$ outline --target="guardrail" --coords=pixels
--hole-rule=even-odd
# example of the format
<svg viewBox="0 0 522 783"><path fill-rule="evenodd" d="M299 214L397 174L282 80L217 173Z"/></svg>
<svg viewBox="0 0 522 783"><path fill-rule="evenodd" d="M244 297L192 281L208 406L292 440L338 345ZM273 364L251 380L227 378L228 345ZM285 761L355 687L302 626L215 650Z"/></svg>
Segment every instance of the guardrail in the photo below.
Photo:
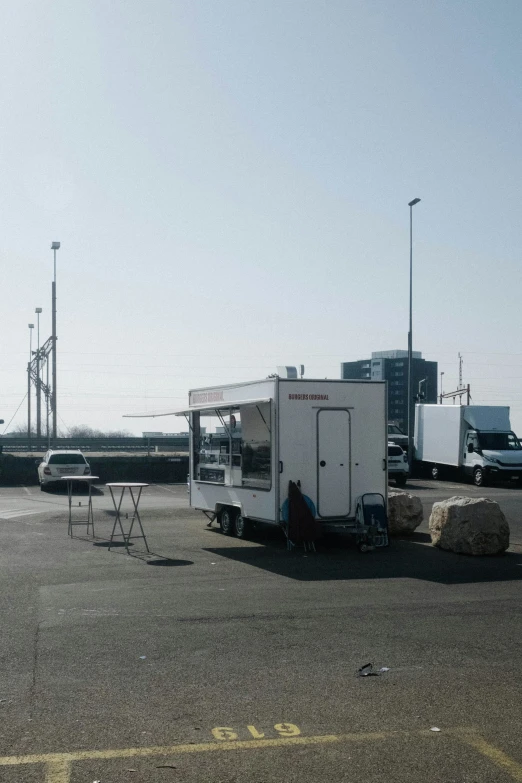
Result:
<svg viewBox="0 0 522 783"><path fill-rule="evenodd" d="M161 452L169 452L174 451L187 452L189 447L189 437L179 436L181 437L149 438L136 437L106 438L58 438L51 441L51 449L79 449L86 452L93 451L155 451L157 446ZM4 453L23 452L38 452L45 453L48 447L46 438L29 438L25 436L9 437L0 438L0 444Z"/></svg>

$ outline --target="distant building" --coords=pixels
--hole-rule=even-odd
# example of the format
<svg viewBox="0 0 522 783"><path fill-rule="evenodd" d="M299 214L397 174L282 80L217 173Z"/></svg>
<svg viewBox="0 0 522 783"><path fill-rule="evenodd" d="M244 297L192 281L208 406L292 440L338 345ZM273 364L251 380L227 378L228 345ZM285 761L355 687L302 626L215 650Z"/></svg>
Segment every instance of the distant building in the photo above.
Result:
<svg viewBox="0 0 522 783"><path fill-rule="evenodd" d="M341 379L364 379L376 381L384 380L388 381L388 417L390 422L396 422L401 429L407 432L408 420L407 404L408 396L408 352L403 350L373 352L370 359L341 363ZM412 368L413 406L417 399L420 387L423 402L437 403L438 363L423 359L421 352L412 351Z"/></svg>
<svg viewBox="0 0 522 783"><path fill-rule="evenodd" d="M183 437L188 438L189 434L187 430L187 432L170 433L156 432L142 432L142 438L160 438L164 437L166 438L179 437ZM203 427L201 431L205 431Z"/></svg>

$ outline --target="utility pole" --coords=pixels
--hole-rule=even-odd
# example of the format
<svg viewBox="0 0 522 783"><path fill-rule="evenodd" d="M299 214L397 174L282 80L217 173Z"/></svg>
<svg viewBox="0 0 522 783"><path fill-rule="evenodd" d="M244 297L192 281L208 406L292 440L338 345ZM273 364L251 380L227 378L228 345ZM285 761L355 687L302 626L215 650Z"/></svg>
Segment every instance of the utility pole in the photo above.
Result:
<svg viewBox="0 0 522 783"><path fill-rule="evenodd" d="M34 328L34 324L27 324L30 331L30 345L29 360L27 368L28 380L28 434L29 446L31 441L31 372L32 350L32 331Z"/></svg>
<svg viewBox="0 0 522 783"><path fill-rule="evenodd" d="M412 366L412 277L413 255L413 239L412 216L413 206L420 202L421 198L416 198L408 203L410 210L410 241L409 286L409 321L408 344L408 393L407 397L408 403L407 419L408 425L408 461L411 466L413 459L413 438L414 416L413 389Z"/></svg>
<svg viewBox="0 0 522 783"><path fill-rule="evenodd" d="M57 345L56 322L56 252L60 247L60 242L54 240L51 245L54 255L54 276L52 286L52 330L53 352L52 383L52 401L53 423L53 440L57 439Z"/></svg>
<svg viewBox="0 0 522 783"><path fill-rule="evenodd" d="M37 315L37 342L36 365L36 390L37 412L37 437L41 438L41 381L40 374L41 370L40 361L40 315L43 309L38 307L34 310Z"/></svg>
<svg viewBox="0 0 522 783"><path fill-rule="evenodd" d="M463 387L462 376L462 372L463 358L459 351L458 355L459 363L459 383L458 387L459 389Z"/></svg>
<svg viewBox="0 0 522 783"><path fill-rule="evenodd" d="M50 400L52 399L47 392L46 397L46 424L47 444L47 448L50 449L50 424L49 420L50 416ZM48 390L49 388L49 358L47 354L46 359L46 384Z"/></svg>

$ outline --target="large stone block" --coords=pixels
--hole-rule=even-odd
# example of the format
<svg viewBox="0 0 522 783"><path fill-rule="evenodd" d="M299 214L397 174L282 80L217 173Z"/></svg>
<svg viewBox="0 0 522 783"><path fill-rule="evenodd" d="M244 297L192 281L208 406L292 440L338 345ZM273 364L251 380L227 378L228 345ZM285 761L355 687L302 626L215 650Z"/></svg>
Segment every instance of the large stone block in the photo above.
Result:
<svg viewBox="0 0 522 783"><path fill-rule="evenodd" d="M474 498L456 496L434 504L429 521L429 527L432 544L443 549L459 553L475 555L494 555L505 551L509 546L510 528L498 503L487 498Z"/></svg>
<svg viewBox="0 0 522 783"><path fill-rule="evenodd" d="M389 531L390 535L411 535L421 523L423 519L423 511L421 502L418 497L405 492L388 491L388 515Z"/></svg>

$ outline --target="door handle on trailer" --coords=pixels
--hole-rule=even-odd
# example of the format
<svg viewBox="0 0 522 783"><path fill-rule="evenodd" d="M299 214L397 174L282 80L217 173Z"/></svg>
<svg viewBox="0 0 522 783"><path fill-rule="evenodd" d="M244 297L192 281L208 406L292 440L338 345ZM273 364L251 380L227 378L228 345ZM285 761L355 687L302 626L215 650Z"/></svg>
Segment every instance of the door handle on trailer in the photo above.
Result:
<svg viewBox="0 0 522 783"><path fill-rule="evenodd" d="M387 461L384 457L383 462L383 470L386 470L386 467Z"/></svg>
<svg viewBox="0 0 522 783"><path fill-rule="evenodd" d="M283 461L280 460L279 463L279 473L281 474L283 471Z"/></svg>

